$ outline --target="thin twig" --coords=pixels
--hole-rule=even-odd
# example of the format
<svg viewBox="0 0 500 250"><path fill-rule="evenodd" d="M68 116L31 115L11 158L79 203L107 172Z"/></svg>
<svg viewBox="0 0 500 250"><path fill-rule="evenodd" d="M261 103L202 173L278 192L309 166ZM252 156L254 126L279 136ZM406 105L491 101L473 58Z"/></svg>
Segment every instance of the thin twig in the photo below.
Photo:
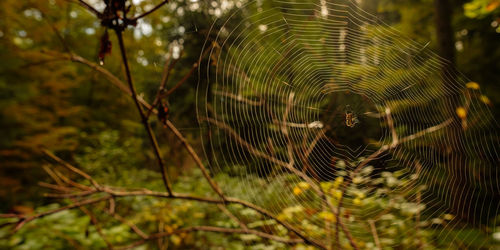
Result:
<svg viewBox="0 0 500 250"><path fill-rule="evenodd" d="M64 183L64 181L53 171L47 166L42 166L42 167L47 174L60 186L65 186Z"/></svg>
<svg viewBox="0 0 500 250"><path fill-rule="evenodd" d="M240 220L223 205L219 204L216 206L225 214L231 219L237 223L243 229L248 230L248 229L247 225Z"/></svg>
<svg viewBox="0 0 500 250"><path fill-rule="evenodd" d="M313 183L312 188L316 190L320 190L320 188L312 181L310 177L298 170L290 166L290 164L286 162L280 160L276 158L257 149L245 140L239 136L237 132L229 126L224 123L208 117L209 118L203 118L207 121L227 131L229 135L235 139L239 144L245 147L248 151L256 156L260 157L287 169L293 173L300 177L307 182Z"/></svg>
<svg viewBox="0 0 500 250"><path fill-rule="evenodd" d="M114 218L124 224L128 226L133 231L142 238L145 239L148 237L146 233L145 233L140 229L133 223L123 218L123 217L118 214L114 213L110 213L110 212L106 210L102 210L109 214Z"/></svg>
<svg viewBox="0 0 500 250"><path fill-rule="evenodd" d="M346 225L343 223L340 215L341 211L340 212L341 203L339 200L339 206L337 210L336 217L337 218L336 225L336 238L338 249L341 249L340 244L340 240L339 236L340 230L339 225L342 229L342 231L343 231L351 246L356 250L358 250L359 249Z"/></svg>
<svg viewBox="0 0 500 250"><path fill-rule="evenodd" d="M110 250L114 248L113 247L112 243L108 240L103 231L101 227L97 218L90 210L83 206L80 206L79 209L89 217L97 232L102 239ZM74 202L76 202L75 198L71 200Z"/></svg>
<svg viewBox="0 0 500 250"><path fill-rule="evenodd" d="M209 173L198 155L191 146L186 139L169 120L167 120L165 125L172 131L177 138L181 141L183 145L191 156L201 171L205 178L209 183L213 190L224 200L225 198L222 191L218 186L215 181L211 178Z"/></svg>
<svg viewBox="0 0 500 250"><path fill-rule="evenodd" d="M56 194L48 193L44 194L45 197L56 198L72 198L86 196L97 193L99 191L95 190L87 190L89 191L85 191L76 193L70 193Z"/></svg>
<svg viewBox="0 0 500 250"><path fill-rule="evenodd" d="M60 186L48 183L42 182L38 182L38 184L39 186L55 190L62 192L71 192L74 191L70 188L62 186Z"/></svg>
<svg viewBox="0 0 500 250"><path fill-rule="evenodd" d="M106 196L98 198L90 199L89 199L81 201L65 206L55 209L40 213L32 216L26 217L24 215L20 215L18 216L19 220L16 226L12 232L16 232L20 229L27 223L36 219L40 218L56 213L66 210L75 208L80 207L86 205L92 204L107 200L111 198L111 196Z"/></svg>
<svg viewBox="0 0 500 250"><path fill-rule="evenodd" d="M45 14L42 10L42 17L51 28L58 39L66 52L69 53L71 53L71 51L66 41L57 28L50 20Z"/></svg>
<svg viewBox="0 0 500 250"><path fill-rule="evenodd" d="M165 96L169 96L170 95L185 82L186 82L187 78L188 80L189 78L197 67L198 67L198 63L194 63L189 72L178 82L177 83L173 88L169 89L165 95Z"/></svg>
<svg viewBox="0 0 500 250"><path fill-rule="evenodd" d="M125 69L127 82L135 104L137 109L139 113L143 124L148 135L150 141L153 147L154 152L158 162L162 176L163 183L168 193L172 193L171 185L169 179L166 167L163 161L157 141L153 131L145 115L140 102L137 97L137 95L132 79L129 66L122 34L122 30L116 29L115 32L117 36L119 43L120 50L122 59Z"/></svg>
<svg viewBox="0 0 500 250"><path fill-rule="evenodd" d="M261 99L258 101L253 100L246 98L241 95L237 95L229 92L225 92L216 90L212 92L216 95L219 95L230 98L243 103L253 106L260 106L264 103L262 99Z"/></svg>
<svg viewBox="0 0 500 250"><path fill-rule="evenodd" d="M131 21L136 21L152 13L161 7L165 4L169 2L169 0L163 0L163 1L154 7L150 10L131 19Z"/></svg>
<svg viewBox="0 0 500 250"><path fill-rule="evenodd" d="M168 81L171 72L176 63L179 61L182 55L183 51L181 51L181 56L180 56L172 62L171 63L170 56L166 61L164 66L160 83L158 90L151 106L148 110L145 117L149 118L154 108L157 106L161 99L161 94L163 94L166 88L166 85Z"/></svg>
<svg viewBox="0 0 500 250"><path fill-rule="evenodd" d="M62 181L69 185L81 190L91 190L93 189L89 187L73 181L64 175L60 172L58 170L54 169L55 170L52 170Z"/></svg>
<svg viewBox="0 0 500 250"><path fill-rule="evenodd" d="M417 246L418 244L418 249L423 249L422 238L421 240L420 231L420 226L421 214L420 209L417 209L416 216L415 214L416 234L418 241ZM417 181L420 176L422 170L422 166L420 162L421 161L415 160L416 173L415 173L417 178L415 180ZM420 189L417 185L418 192L417 190L416 199L417 206L420 206L422 197L422 194Z"/></svg>
<svg viewBox="0 0 500 250"><path fill-rule="evenodd" d="M60 165L73 172L83 177L89 181L95 188L99 190L99 186L97 182L89 175L77 168L69 164L58 157L51 152L43 148L41 148L41 152L43 153L50 158Z"/></svg>
<svg viewBox="0 0 500 250"><path fill-rule="evenodd" d="M82 0L78 0L79 5L80 5L89 11L97 17L100 17L102 14L96 9L89 4ZM72 2L74 2L75 1L69 0L67 1Z"/></svg>
<svg viewBox="0 0 500 250"><path fill-rule="evenodd" d="M392 117L390 108L388 107L386 107L385 112L386 115L385 116L387 119L387 124L389 127L391 131L392 139L392 145L394 146L398 144L398 136L395 129L394 124Z"/></svg>
<svg viewBox="0 0 500 250"><path fill-rule="evenodd" d="M161 250L167 249L166 248L164 242L164 237L159 237L157 240L158 249ZM162 219L161 219L159 220L158 221L158 233L161 234L164 232L164 223Z"/></svg>
<svg viewBox="0 0 500 250"><path fill-rule="evenodd" d="M368 222L370 226L372 234L375 244L376 245L378 249L382 249L380 241L378 235L376 227L374 220L368 220Z"/></svg>

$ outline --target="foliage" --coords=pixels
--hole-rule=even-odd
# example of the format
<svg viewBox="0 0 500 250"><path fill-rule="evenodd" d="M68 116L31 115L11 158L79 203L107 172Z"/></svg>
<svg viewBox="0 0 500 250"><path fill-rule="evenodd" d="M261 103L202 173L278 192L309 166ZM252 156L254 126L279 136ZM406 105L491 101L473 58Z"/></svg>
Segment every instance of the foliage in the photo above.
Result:
<svg viewBox="0 0 500 250"><path fill-rule="evenodd" d="M500 1L496 0L474 0L470 2L465 4L464 3L465 14L467 17L472 18L483 18L489 15L498 14L499 13ZM500 31L497 28L497 32Z"/></svg>
<svg viewBox="0 0 500 250"><path fill-rule="evenodd" d="M449 230L450 226L460 222L450 213L429 212L425 213L426 204L419 197L426 197L426 185L418 183L419 177L417 173L407 176L403 171L389 172L383 172L375 176L371 175L374 166L366 166L354 179L347 189L341 216L346 220L351 231L359 246L364 249L374 249L392 247L412 249L422 248L427 249L455 249L465 245L474 249L499 245L490 236L479 230L471 230L464 232L455 229ZM310 227L312 220L329 221L336 224L336 216L327 210L313 211L300 205L283 209L281 216L293 223L300 223L309 234L326 234L325 229ZM345 177L341 176L330 182L324 182L320 184L328 195L335 207L341 197L341 190ZM309 188L300 182L294 189L294 193L298 196L304 196ZM350 249L349 243L344 236L341 240L341 248ZM440 236L444 231L451 236L442 238ZM343 170L344 163L340 162L336 165ZM300 188L301 192L295 192L296 188ZM373 228L369 224L373 222ZM462 237L456 237L459 233ZM374 238L378 238L379 244Z"/></svg>
<svg viewBox="0 0 500 250"><path fill-rule="evenodd" d="M0 4L0 128L5 131L0 139L0 211L27 215L58 208L72 201L66 198L61 204L40 195L48 190L36 186L37 182L49 180L40 167L47 166L39 151L40 147L46 148L91 174L100 182L113 186L164 190L155 159L130 99L109 85L101 75L81 65L53 59L49 52L69 50L98 63L99 40L105 29L86 10L68 1L27 1L3 0ZM334 206L343 197L342 215L359 246L374 250L378 244L367 221L378 218L375 227L381 246L395 245L402 248L451 249L465 246L473 248L498 246L500 227L497 217L491 216L482 230L468 224L447 211L432 211L431 203L444 194L438 194L440 182L430 187L418 182L416 176L396 171L404 166L383 166L382 170L367 166L343 195L340 191L348 178L341 170L336 178L322 181L320 186ZM215 36L208 31L215 18L230 14L243 3L239 1L186 1L173 2L139 22L136 28L125 31L125 40L133 75L139 94L147 100L154 100L164 63L178 60L170 75L169 88L188 73L194 62L198 60L205 38ZM288 175L277 176L278 169L263 173L256 171L245 172L240 165L228 164L225 169L211 169L216 181L223 184L224 192L257 204L278 214L278 218L293 224L314 238L324 237L328 232L314 225L321 223L337 223L335 214L323 208L314 196L310 184ZM463 94L486 106L494 106L498 101L498 69L500 52L497 48L499 2L495 0L474 0L464 5L464 13L457 4L454 22L457 36L458 67L478 83L469 82ZM75 208L32 221L12 236L7 226L0 229L0 249L62 249L75 248L98 249L106 248L106 243L87 214ZM117 213L148 233L167 232L187 226L210 225L238 229L238 223L230 219L213 204L145 197L117 198ZM364 4L380 13L379 18L421 44L435 40L432 22L432 4L429 0L401 1L379 0ZM165 244L174 249L312 249L304 244L290 246L249 234L223 234L208 232L192 232L171 235L165 238ZM216 196L171 133L163 132L161 123L152 122L153 129L160 137L162 154L173 180L175 191L209 197ZM208 131L196 129L195 105L202 97L196 97L196 84L205 85L207 80L193 76L167 101L171 111L169 119L176 122L197 151L201 151L200 136L208 136ZM109 203L85 207L97 216L106 239L115 244L128 245L139 239L130 228L106 213ZM228 209L235 214L252 229L274 233L285 238L296 237L276 222L240 205L229 205ZM104 68L121 77L124 73L115 36L111 34L112 53L105 58ZM404 76L415 73L406 68L392 69L381 72L374 66L372 74L382 74L386 82L406 82ZM150 1L133 1L132 13L140 13L151 7ZM342 68L343 75L356 76L360 65L353 64ZM455 110L461 119L477 115L461 106ZM435 169L426 174L440 178L448 173ZM391 100L395 107L409 109L403 100ZM287 153L283 145L277 145L277 154L284 159ZM288 97L272 92L268 99L282 100ZM343 247L349 248L349 243L343 233L339 241ZM243 89L245 97L255 98L261 95ZM155 248L158 242L152 241L137 249ZM259 47L257 51L270 54L275 44L266 48ZM394 86L384 85L378 93L389 93ZM261 64L258 72L265 72L273 64ZM399 134L410 133L405 126L397 127ZM435 91L431 98L439 100L442 93ZM264 1L262 9L273 7L269 1ZM301 66L290 62L290 72ZM422 103L435 113L433 103ZM387 56L395 56L398 51L388 51ZM346 168L339 160L337 168ZM417 201L420 195L429 198ZM423 139L420 145L425 147L427 142ZM426 119L414 122L426 124ZM12 220L1 219L0 224ZM99 6L99 1L88 1ZM322 34L313 34L320 40ZM262 87L265 82L255 82ZM265 138L260 138L263 148Z"/></svg>

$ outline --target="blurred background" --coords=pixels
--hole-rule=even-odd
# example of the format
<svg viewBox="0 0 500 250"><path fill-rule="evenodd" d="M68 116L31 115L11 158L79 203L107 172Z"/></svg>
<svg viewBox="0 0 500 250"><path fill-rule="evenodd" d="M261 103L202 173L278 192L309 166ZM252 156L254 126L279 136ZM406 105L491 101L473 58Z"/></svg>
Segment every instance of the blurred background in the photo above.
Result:
<svg viewBox="0 0 500 250"><path fill-rule="evenodd" d="M162 190L162 183L154 155L132 101L111 85L97 72L83 65L53 56L74 53L102 66L119 77L123 76L123 68L115 35L110 33L111 53L102 58L100 51L105 30L93 15L73 1L56 0L44 1L2 0L0 4L0 169L0 212L27 214L59 206L57 200L44 197L45 190L38 182L51 182L43 168L51 164L39 153L42 146L93 175L97 181L114 186L139 187ZM124 34L133 76L138 93L148 101L154 99L165 63L175 61L167 85L169 89L188 74L188 80L168 100L169 118L189 140L198 152L202 152L204 145L200 138L208 132L199 128L196 114L197 86L206 82L198 73L189 74L193 64L198 61L206 40L216 35L217 30L209 30L212 24L219 25L247 2L235 0L172 0L147 18L141 19L135 28L127 29ZM470 87L481 91L481 100L498 118L500 94L500 0L359 0L354 3L377 17L378 21L399 31L402 35L433 50L476 85ZM498 193L478 199L496 200L487 214L456 219L445 210L437 217L430 215L427 226L419 232L418 243L405 241L405 236L397 236L397 230L407 231L414 225L407 221L413 214L395 213L392 220L406 223L406 229L391 229L392 222L386 226L384 244L410 248L441 249L498 247L500 239L497 205ZM0 232L0 248L34 249L107 248L89 220L81 211L71 210L33 222L12 236L4 226ZM231 227L235 224L210 205L184 201L168 201L142 197L124 198L120 213L150 232L160 227L171 230L187 225L214 225ZM213 194L190 158L172 134L162 129L162 124L154 120L152 125L158 136L164 157L176 191L209 196ZM261 239L202 232L170 236L162 246L175 249L237 249L248 248L261 249L306 248L302 245L290 246ZM101 218L106 224L105 233L111 241L122 244L129 243L135 239L129 228L110 220L102 213ZM215 178L246 198L245 185L228 169L218 169ZM131 0L131 13L141 13L160 2L150 0ZM259 216L240 207L233 207L243 218ZM105 4L99 0L87 1L101 11ZM293 209L283 208L283 218L299 216L290 214ZM297 197L308 187L291 190ZM363 241L363 248L376 248L373 243ZM262 0L262 8L271 8L272 4ZM266 227L263 217L255 227ZM487 185L499 185L496 176ZM156 242L143 248L157 248ZM207 58L203 58L201 66L207 66ZM449 228L444 221L454 221ZM273 193L269 187L261 192ZM495 137L492 145L498 145ZM276 190L282 186L275 183ZM323 214L325 220L331 215Z"/></svg>

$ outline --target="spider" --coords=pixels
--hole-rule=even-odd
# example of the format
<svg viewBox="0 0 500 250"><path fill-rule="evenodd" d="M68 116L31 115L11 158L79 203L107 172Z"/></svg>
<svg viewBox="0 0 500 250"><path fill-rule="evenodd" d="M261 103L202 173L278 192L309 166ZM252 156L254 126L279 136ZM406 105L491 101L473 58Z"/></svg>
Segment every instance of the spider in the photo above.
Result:
<svg viewBox="0 0 500 250"><path fill-rule="evenodd" d="M359 121L357 117L352 110L348 104L345 109L345 123L347 127L353 128Z"/></svg>

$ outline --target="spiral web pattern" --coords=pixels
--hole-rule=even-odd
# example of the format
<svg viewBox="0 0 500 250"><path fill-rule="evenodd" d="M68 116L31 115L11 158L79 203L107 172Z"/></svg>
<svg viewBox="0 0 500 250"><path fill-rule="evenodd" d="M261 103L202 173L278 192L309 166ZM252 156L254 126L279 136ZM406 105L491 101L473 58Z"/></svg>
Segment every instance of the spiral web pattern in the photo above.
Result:
<svg viewBox="0 0 500 250"><path fill-rule="evenodd" d="M396 237L384 228L410 220L423 227L436 225L444 237L457 237L446 232L465 230L465 221L474 226L487 223L499 210L498 151L497 126L481 92L462 75L447 66L447 62L432 52L424 45L413 42L362 10L355 2L335 1L331 3L322 0L315 3L300 3L289 1L250 2L235 12L226 20L218 20L211 29L217 35L207 40L206 48L210 47L210 61L205 69L200 70L200 82L198 90L200 125L210 127L210 136L204 139L205 151L213 172L223 171L237 178L246 198L276 214L298 216L300 210L309 217L307 224L288 218L313 238L323 242L336 230L336 221L331 216L337 213L357 242L374 241L368 225L375 227L384 246L396 245L389 239ZM404 198L398 206L388 202L370 210L369 199L385 196ZM403 222L395 222L383 212L393 208L406 215ZM221 184L226 193L237 195L234 184ZM400 227L397 234L415 234L415 228Z"/></svg>

